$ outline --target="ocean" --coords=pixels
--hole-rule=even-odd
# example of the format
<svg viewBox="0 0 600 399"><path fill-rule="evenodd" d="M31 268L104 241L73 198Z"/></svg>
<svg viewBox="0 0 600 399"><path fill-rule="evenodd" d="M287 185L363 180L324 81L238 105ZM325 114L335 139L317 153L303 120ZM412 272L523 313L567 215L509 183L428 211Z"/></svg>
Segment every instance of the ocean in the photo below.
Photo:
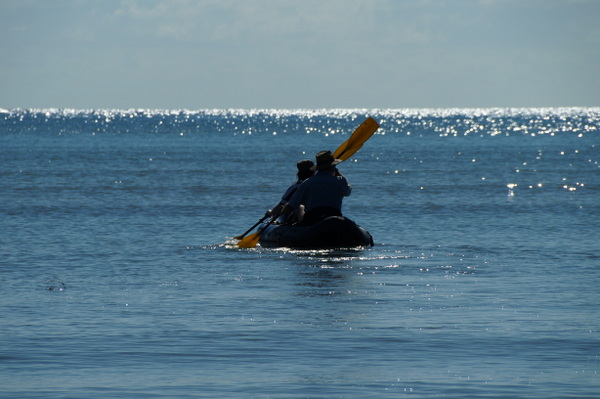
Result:
<svg viewBox="0 0 600 399"><path fill-rule="evenodd" d="M598 398L600 388L600 108L539 108L533 109L106 110L34 109L0 110L0 398ZM238 249L233 239L255 224L295 180L295 162L327 149L334 151L367 116L375 118L381 127L353 157L338 166L353 187L352 195L344 200L343 213L373 234L375 247L333 251L295 251L287 249Z"/></svg>

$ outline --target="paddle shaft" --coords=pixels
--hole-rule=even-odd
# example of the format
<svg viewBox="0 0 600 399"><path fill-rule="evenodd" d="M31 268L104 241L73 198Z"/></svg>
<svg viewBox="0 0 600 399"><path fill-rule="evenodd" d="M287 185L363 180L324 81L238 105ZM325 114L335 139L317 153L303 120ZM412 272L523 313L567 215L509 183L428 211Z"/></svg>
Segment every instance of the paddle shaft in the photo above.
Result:
<svg viewBox="0 0 600 399"><path fill-rule="evenodd" d="M236 239L241 239L243 238L251 231L266 219L269 215L266 215L263 217L255 224L249 229L241 235L239 236L233 237Z"/></svg>

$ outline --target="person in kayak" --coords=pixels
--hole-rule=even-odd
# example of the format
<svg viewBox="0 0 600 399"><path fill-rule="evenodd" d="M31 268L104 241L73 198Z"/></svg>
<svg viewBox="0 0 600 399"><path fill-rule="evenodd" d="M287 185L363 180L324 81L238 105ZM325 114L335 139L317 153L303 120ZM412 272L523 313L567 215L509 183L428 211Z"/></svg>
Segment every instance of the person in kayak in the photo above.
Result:
<svg viewBox="0 0 600 399"><path fill-rule="evenodd" d="M297 173L297 181L286 190L279 203L271 210L267 211L267 216L271 217L275 219L279 218L279 222L286 224L286 223L290 224L295 223L302 219L304 212L304 207L300 206L292 209L286 214L282 214L282 211L286 205L304 181L313 176L315 172L313 168L314 164L311 160L306 159L298 162L297 165L298 172Z"/></svg>
<svg viewBox="0 0 600 399"><path fill-rule="evenodd" d="M301 222L304 225L309 225L329 216L342 216L342 206L343 198L351 194L352 188L345 177L339 171L336 166L342 160L335 159L330 151L322 151L316 154L316 165L311 168L317 172L314 176L302 183L283 209L282 213L290 212L304 204L305 209L305 215Z"/></svg>

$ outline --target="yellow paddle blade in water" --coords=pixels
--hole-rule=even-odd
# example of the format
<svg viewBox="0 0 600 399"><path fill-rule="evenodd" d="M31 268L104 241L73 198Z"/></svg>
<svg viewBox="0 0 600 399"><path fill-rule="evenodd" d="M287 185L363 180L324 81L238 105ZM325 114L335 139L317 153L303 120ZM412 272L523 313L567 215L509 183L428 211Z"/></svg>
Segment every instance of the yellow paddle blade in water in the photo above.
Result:
<svg viewBox="0 0 600 399"><path fill-rule="evenodd" d="M240 248L253 248L257 245L261 235L262 231L259 231L246 237L241 240L237 245Z"/></svg>

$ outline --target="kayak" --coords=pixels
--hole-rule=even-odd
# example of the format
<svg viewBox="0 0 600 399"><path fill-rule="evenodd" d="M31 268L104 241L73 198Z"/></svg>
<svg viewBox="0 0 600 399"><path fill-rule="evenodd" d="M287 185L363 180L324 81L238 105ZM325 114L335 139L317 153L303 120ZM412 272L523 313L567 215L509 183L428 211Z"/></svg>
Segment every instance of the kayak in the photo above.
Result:
<svg viewBox="0 0 600 399"><path fill-rule="evenodd" d="M286 247L296 249L334 249L364 247L373 246L373 239L369 232L363 228L359 226L353 221L345 217L335 216L331 216L310 225L306 225L298 224L294 225L276 224L274 223L266 226L262 232L259 240L259 244L264 247Z"/></svg>

